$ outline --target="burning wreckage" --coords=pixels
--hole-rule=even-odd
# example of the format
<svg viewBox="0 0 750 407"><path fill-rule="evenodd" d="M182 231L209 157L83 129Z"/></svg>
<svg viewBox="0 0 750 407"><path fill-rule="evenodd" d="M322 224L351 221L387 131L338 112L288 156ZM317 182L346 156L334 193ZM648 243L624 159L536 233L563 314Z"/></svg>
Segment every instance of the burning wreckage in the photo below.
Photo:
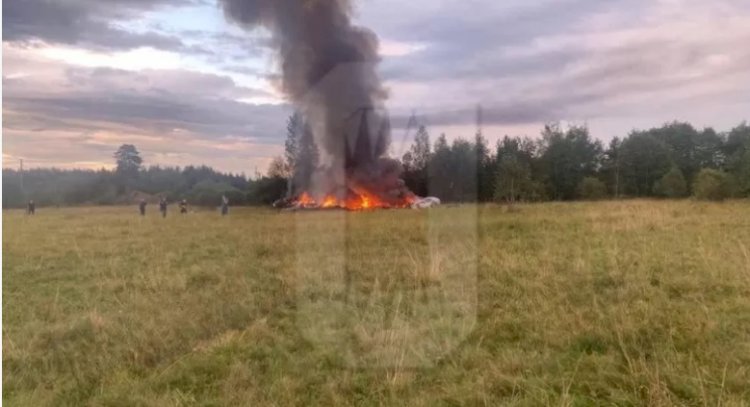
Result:
<svg viewBox="0 0 750 407"><path fill-rule="evenodd" d="M297 197L280 199L274 203L274 207L286 210L329 209L343 209L355 211L360 210L401 208L424 209L441 204L437 197L418 197L414 194L412 198L402 200L394 204L392 204L369 195L355 195L351 198L343 200L339 200L333 196L327 196L321 201L314 200L308 193L304 193Z"/></svg>
<svg viewBox="0 0 750 407"><path fill-rule="evenodd" d="M333 195L327 195L320 200L316 200L306 192L298 196L290 198L283 198L274 202L273 207L288 210L327 209L343 209L355 211L360 210L402 208L421 209L433 207L441 203L440 199L435 197L419 197L410 192L408 196L400 196L396 195L391 199L382 199L364 190L359 193L353 192L349 193L347 198L340 199Z"/></svg>
<svg viewBox="0 0 750 407"><path fill-rule="evenodd" d="M264 26L271 34L271 42L276 52L281 70L281 89L287 98L306 119L315 143L320 149L319 165L302 185L295 185L290 198L280 199L273 206L288 209L313 209L336 208L351 210L363 210L381 208L427 208L441 203L438 198L417 196L408 189L401 178L402 168L399 162L386 156L391 142L390 125L384 107L387 93L376 71L378 60L378 38L371 30L351 24L351 6L347 0L326 1L314 0L220 0L225 13L229 19L250 30Z"/></svg>
<svg viewBox="0 0 750 407"><path fill-rule="evenodd" d="M335 165L316 169L307 183L293 187L300 192L292 197L277 200L273 207L291 210L316 209L335 209L358 210L404 208L418 209L431 207L440 204L440 199L433 197L420 197L410 191L401 177L403 170L401 164L396 160L385 157L373 156L382 148L372 146L383 146L387 141L390 133L388 122L385 115L366 109L354 121L358 126L358 131L349 131L344 138L343 165ZM378 126L369 126L373 122L377 122Z"/></svg>

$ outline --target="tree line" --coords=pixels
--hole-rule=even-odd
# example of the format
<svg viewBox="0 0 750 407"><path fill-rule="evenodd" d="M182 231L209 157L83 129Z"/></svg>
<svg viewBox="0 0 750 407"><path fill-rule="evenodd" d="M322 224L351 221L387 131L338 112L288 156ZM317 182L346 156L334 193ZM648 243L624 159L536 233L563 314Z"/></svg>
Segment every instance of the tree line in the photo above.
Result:
<svg viewBox="0 0 750 407"><path fill-rule="evenodd" d="M592 137L587 126L571 126L564 129L558 124L545 125L538 139L526 137L503 137L492 150L481 133L476 134L473 140L458 139L449 144L443 134L431 145L427 127L421 126L410 149L401 159L405 168L405 181L417 194L437 196L446 201L498 201L505 202L645 197L678 198L693 196L705 199L720 199L750 196L750 127L745 122L725 133L719 133L710 128L699 130L687 123L674 122L647 130L635 130L623 138L615 138L606 145Z"/></svg>
<svg viewBox="0 0 750 407"><path fill-rule="evenodd" d="M12 169L3 169L3 208L24 207L27 201L33 199L39 206L98 205L131 204L141 199L145 199L155 202L162 196L173 202L184 199L196 205L209 206L218 206L222 195L226 195L234 204L250 204L247 192L250 188L250 182L245 175L218 172L206 166L169 167L151 166L145 167L138 151L134 145L123 145L114 154L116 168L112 170L64 170L52 168L27 169L22 172Z"/></svg>
<svg viewBox="0 0 750 407"><path fill-rule="evenodd" d="M477 202L556 201L610 199L638 197L679 198L694 196L703 199L721 199L750 196L750 127L744 122L727 132L719 133L710 127L700 130L688 123L674 122L647 130L633 130L624 138L615 137L606 145L592 137L587 126L572 126L565 128L556 123L545 125L539 138L504 136L492 148L480 130L472 139L457 138L450 143L443 133L432 144L427 126L419 126L410 149L400 158L404 169L404 180L411 190L422 196L434 195L447 202ZM268 175L277 180L291 179L293 185L305 187L311 169L317 165L318 156L309 130L298 115L293 115L289 120L285 156L276 158L269 169ZM277 189L283 189L281 180Z"/></svg>
<svg viewBox="0 0 750 407"><path fill-rule="evenodd" d="M480 131L471 139L458 138L449 143L444 133L432 143L427 126L419 126L410 149L401 157L405 182L416 194L437 196L446 202L506 202L644 197L721 199L750 196L750 127L745 122L727 132L720 133L710 128L699 130L688 123L674 122L647 130L634 130L623 138L615 138L605 145L593 137L586 126L563 127L558 124L545 125L539 138L505 136L492 147ZM251 179L242 174L223 173L205 166L169 167L145 166L135 145L123 145L114 154L116 166L113 170L63 170L57 169L3 170L3 207L22 207L31 198L39 205L128 204L137 199L165 197L171 201L186 199L194 205L217 206L222 195L226 195L234 205L267 205L279 198L304 191L309 184L312 171L319 163L319 154L308 125L300 115L294 114L288 120L284 156L275 158L266 173Z"/></svg>

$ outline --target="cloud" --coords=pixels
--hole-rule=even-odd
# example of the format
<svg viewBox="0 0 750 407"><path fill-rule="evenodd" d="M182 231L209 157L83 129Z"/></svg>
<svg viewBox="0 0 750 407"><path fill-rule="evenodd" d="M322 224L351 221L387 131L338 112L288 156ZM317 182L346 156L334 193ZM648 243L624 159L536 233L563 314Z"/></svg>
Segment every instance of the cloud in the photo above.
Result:
<svg viewBox="0 0 750 407"><path fill-rule="evenodd" d="M117 144L133 142L159 157L169 157L169 153L182 153L164 164L188 164L187 159L213 164L225 169L245 170L255 162L265 162L271 156L279 153L285 132L285 121L291 109L285 105L247 103L239 101L267 95L264 91L237 85L230 77L182 70L152 70L130 71L107 68L92 68L73 66L37 57L32 53L5 46L7 58L4 62L4 104L3 108L4 152L38 161L40 165L53 162L92 161L92 157L107 159Z"/></svg>
<svg viewBox="0 0 750 407"><path fill-rule="evenodd" d="M380 35L383 60L379 69L391 94L389 102L395 128L403 127L412 109L436 131L461 128L464 136L471 136L477 103L483 105L483 122L499 136L509 129L530 129L552 120L585 121L603 133L623 135L630 129L681 119L725 128L747 118L750 105L750 3L746 0L536 0L447 0L380 0L356 2L357 21ZM67 162L96 161L116 144L131 139L144 146L154 160L175 163L231 161L233 168L264 162L281 151L288 106L259 102L274 99L273 90L259 87L279 81L267 36L261 32L246 33L222 23L220 10L205 0L54 0L17 0L3 2L4 131L7 153L16 157L31 152L41 159L55 160L54 150L65 150ZM161 51L114 57L140 47L152 47ZM89 67L66 65L87 59Z"/></svg>
<svg viewBox="0 0 750 407"><path fill-rule="evenodd" d="M94 49L121 50L147 46L162 49L178 50L186 48L179 37L152 31L140 32L130 31L119 26L115 23L133 19L146 12L168 7L177 7L192 4L192 0L125 0L109 1L91 0L69 1L27 0L3 1L3 42L33 44L39 41L50 44L60 44L75 45Z"/></svg>
<svg viewBox="0 0 750 407"><path fill-rule="evenodd" d="M4 65L6 75L3 79L4 91L4 109L8 127L28 124L29 128L45 129L45 125L56 125L82 123L88 128L93 123L117 124L152 131L171 131L175 129L201 134L207 137L229 135L268 138L278 137L275 131L282 128L285 115L288 110L285 106L244 103L239 101L268 95L265 91L237 85L230 77L182 70L152 70L130 71L107 68L92 68L71 66L44 59L26 59L13 53L13 48L5 48L11 55ZM38 116L45 118L41 123L32 125Z"/></svg>
<svg viewBox="0 0 750 407"><path fill-rule="evenodd" d="M626 114L651 114L667 106L681 105L682 111L696 111L707 105L746 103L738 94L750 92L750 9L747 2L740 0L705 2L695 0L627 1L562 0L528 3L510 2L415 2L410 7L425 7L421 12L413 14L381 4L370 21L385 37L425 44L421 50L386 59L381 67L392 94L391 103L399 111L420 110L431 123L450 125L473 120L473 106L481 102L485 107L485 120L490 124L512 125L557 120L587 120Z"/></svg>

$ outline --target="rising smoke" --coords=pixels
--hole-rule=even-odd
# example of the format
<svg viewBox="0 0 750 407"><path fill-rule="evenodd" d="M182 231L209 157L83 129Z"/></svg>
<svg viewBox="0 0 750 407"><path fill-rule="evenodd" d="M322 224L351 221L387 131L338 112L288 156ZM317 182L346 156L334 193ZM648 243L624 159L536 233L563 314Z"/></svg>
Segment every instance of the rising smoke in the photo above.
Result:
<svg viewBox="0 0 750 407"><path fill-rule="evenodd" d="M344 0L220 0L226 16L247 29L263 27L271 33L282 76L282 88L285 95L306 117L321 151L322 168L312 175L312 193L342 195L362 187L387 199L389 194L402 194L404 187L399 178L400 170L398 163L385 157L390 144L390 129L384 107L387 94L376 71L378 60L378 37L370 30L351 24L351 2Z"/></svg>

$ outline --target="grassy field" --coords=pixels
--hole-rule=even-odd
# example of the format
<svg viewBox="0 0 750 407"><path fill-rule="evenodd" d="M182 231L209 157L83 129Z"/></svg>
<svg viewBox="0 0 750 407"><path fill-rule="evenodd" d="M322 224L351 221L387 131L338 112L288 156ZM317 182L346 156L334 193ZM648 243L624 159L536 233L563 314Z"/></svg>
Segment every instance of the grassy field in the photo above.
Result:
<svg viewBox="0 0 750 407"><path fill-rule="evenodd" d="M3 400L10 406L342 405L468 406L481 405L641 405L750 406L750 201L715 203L648 201L522 205L511 211L501 207L443 207L430 211L276 213L270 210L237 208L225 219L212 210L159 218L154 210L142 219L133 208L40 209L33 218L16 211L3 211Z"/></svg>

